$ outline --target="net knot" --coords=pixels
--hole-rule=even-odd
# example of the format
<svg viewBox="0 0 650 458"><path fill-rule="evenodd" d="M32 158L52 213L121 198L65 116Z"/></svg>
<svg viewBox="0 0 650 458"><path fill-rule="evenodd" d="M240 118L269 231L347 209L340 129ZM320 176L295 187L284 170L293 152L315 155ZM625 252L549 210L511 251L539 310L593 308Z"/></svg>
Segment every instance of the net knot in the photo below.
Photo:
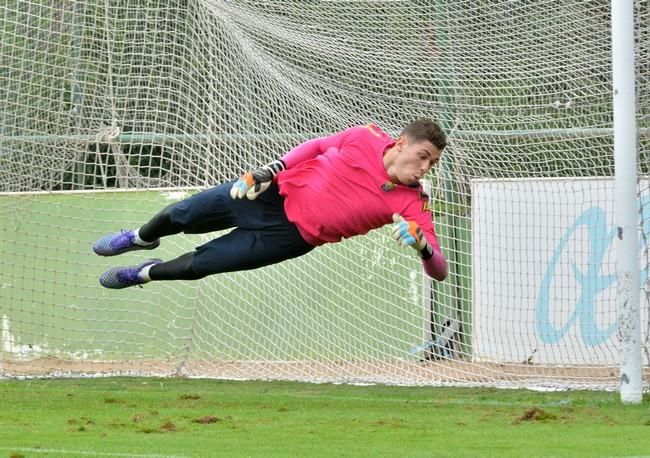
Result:
<svg viewBox="0 0 650 458"><path fill-rule="evenodd" d="M119 126L115 124L109 126L104 126L100 127L100 128L96 134L96 143L106 143L110 144L117 143L116 141L117 137L121 134L121 130Z"/></svg>

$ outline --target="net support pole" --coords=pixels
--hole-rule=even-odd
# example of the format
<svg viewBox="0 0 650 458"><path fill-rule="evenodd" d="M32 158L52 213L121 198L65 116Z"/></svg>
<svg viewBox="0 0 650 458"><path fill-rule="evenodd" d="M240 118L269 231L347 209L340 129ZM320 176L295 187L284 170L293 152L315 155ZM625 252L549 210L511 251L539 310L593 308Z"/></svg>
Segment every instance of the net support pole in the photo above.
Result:
<svg viewBox="0 0 650 458"><path fill-rule="evenodd" d="M70 99L71 115L74 122L74 128L77 133L81 132L82 124L83 95L82 76L81 50L83 35L82 12L83 5L76 1L72 5L71 17L72 27L72 31L70 47L71 59L73 69L70 84ZM84 189L85 185L85 169L86 151L75 160L74 177L75 189Z"/></svg>
<svg viewBox="0 0 650 458"><path fill-rule="evenodd" d="M633 0L611 0L612 32L613 122L614 131L615 193L617 236L617 291L618 333L620 344L620 395L622 403L640 403L642 399L642 390L639 283L640 276L638 254L639 240L637 224L638 219L637 202L637 140L635 86L634 35L634 9Z"/></svg>

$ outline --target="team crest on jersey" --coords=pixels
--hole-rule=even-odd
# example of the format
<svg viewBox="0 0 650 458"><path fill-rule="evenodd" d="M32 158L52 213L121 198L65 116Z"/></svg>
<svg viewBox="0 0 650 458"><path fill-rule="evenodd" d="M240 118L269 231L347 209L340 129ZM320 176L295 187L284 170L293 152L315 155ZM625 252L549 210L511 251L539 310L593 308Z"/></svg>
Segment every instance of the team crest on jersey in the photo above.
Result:
<svg viewBox="0 0 650 458"><path fill-rule="evenodd" d="M430 200L429 196L423 191L421 190L417 193L419 194L419 198L422 202L422 211L427 212L427 211L431 211Z"/></svg>
<svg viewBox="0 0 650 458"><path fill-rule="evenodd" d="M390 181L384 182L381 186L382 191L387 192L388 192L396 188L396 184Z"/></svg>
<svg viewBox="0 0 650 458"><path fill-rule="evenodd" d="M381 131L378 126L377 126L374 124L367 124L366 126L370 131L371 133L377 137L380 137L382 132Z"/></svg>

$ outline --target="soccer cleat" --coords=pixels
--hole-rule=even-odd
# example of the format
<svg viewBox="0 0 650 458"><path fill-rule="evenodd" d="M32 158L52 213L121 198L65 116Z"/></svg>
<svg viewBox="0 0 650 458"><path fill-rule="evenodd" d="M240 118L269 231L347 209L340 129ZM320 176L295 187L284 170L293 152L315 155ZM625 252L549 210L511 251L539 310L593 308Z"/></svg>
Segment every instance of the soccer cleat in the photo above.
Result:
<svg viewBox="0 0 650 458"><path fill-rule="evenodd" d="M122 230L122 231L109 234L97 240L93 246L93 251L100 256L115 256L129 251L140 250L149 250L157 248L160 244L160 239L157 239L149 245L139 245L135 243L135 230L126 231Z"/></svg>
<svg viewBox="0 0 650 458"><path fill-rule="evenodd" d="M100 284L106 288L115 289L120 289L145 283L145 281L139 276L139 272L146 266L160 263L164 261L158 259L150 259L136 266L126 266L113 268L103 273L99 279Z"/></svg>

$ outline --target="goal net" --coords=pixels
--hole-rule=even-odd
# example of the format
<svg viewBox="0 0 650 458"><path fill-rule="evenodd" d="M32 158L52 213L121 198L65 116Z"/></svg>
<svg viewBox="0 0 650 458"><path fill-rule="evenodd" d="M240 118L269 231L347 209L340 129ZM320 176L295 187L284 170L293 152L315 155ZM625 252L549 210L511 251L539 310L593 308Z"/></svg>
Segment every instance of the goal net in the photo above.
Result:
<svg viewBox="0 0 650 458"><path fill-rule="evenodd" d="M0 377L132 374L180 375L236 379L266 379L407 384L615 388L618 381L618 344L616 328L610 1L276 1L221 0L9 1L0 6L0 357ZM110 266L135 264L146 256L138 252L107 259L92 254L91 244L106 232L139 227L164 206L272 160L303 141L373 121L395 137L404 125L419 116L438 120L450 137L441 164L427 177L436 229L450 266L450 277L440 284L424 277L418 257L394 243L387 228L320 248L298 259L253 271L219 275L192 282L160 282L120 291L102 289L97 277ZM650 119L650 9L647 1L635 1L639 149L640 257L644 367L648 368L647 236L650 231L650 191L647 179ZM169 261L220 234L166 237L155 255Z"/></svg>

